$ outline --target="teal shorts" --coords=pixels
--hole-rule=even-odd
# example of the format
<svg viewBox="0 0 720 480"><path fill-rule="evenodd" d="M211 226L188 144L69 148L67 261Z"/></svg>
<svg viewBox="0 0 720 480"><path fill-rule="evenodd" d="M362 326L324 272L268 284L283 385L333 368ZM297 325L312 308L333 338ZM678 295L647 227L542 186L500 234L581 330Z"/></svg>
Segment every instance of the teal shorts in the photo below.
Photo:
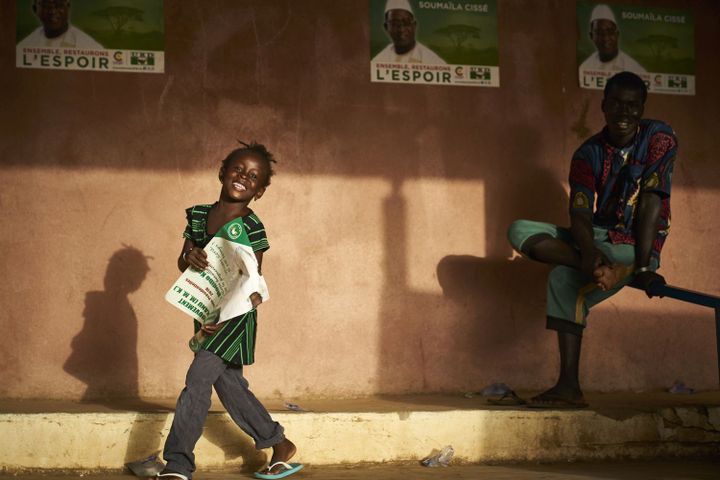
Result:
<svg viewBox="0 0 720 480"><path fill-rule="evenodd" d="M611 289L605 291L596 286L595 282L585 274L575 268L559 265L553 268L549 274L547 288L547 316L573 323L581 328L586 326L589 309L615 294L633 279L633 275L628 276ZM524 242L529 238L538 234L546 234L563 241L577 248L569 228L561 227L549 223L524 220L518 220L512 223L508 231L508 238L514 249L521 253ZM635 246L627 244L612 244L606 228L594 226L594 245L606 255L611 262L629 265L635 263ZM652 258L651 265L655 270L659 267L658 259Z"/></svg>

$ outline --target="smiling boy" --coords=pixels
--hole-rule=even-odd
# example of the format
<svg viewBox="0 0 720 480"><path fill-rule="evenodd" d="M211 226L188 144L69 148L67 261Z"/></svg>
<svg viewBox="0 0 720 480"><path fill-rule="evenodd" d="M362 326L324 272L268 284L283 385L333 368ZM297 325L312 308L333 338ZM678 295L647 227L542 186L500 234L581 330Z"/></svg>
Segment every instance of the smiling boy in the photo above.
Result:
<svg viewBox="0 0 720 480"><path fill-rule="evenodd" d="M190 480L196 467L193 450L202 433L205 420L210 406L213 387L234 422L246 433L253 438L257 449L273 448L273 453L269 466L254 475L258 478L269 479L286 477L300 470L303 465L287 463L296 452L296 446L285 437L283 427L272 419L267 411L248 388L248 383L243 374L243 366L254 363L255 338L257 329L257 313L254 308L249 312L215 325L195 323L196 330L201 330L206 336L200 345L186 376L185 386L178 399L173 422L164 447L163 456L168 465L156 478L166 480ZM264 227L257 215L249 207L250 202L261 198L270 183L274 158L264 145L253 142L231 152L223 161L218 175L221 185L219 200L213 204L197 205L186 210L187 218L183 247L177 261L178 270L184 271L188 268L203 270L208 267L207 254L203 249L220 229L230 221L241 217L260 269L264 253L269 247ZM262 299L256 291L249 297L256 308Z"/></svg>

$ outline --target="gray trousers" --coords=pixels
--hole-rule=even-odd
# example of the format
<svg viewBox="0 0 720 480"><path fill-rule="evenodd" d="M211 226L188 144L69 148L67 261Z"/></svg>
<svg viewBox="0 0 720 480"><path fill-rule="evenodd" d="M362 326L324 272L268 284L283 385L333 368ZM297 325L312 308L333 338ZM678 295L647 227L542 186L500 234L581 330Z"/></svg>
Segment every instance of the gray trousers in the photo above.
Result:
<svg viewBox="0 0 720 480"><path fill-rule="evenodd" d="M212 386L214 386L220 400L235 423L246 433L253 438L257 449L268 448L284 440L284 428L272 419L267 411L248 388L248 383L242 374L242 366L231 365L218 356L201 349L196 355L187 373L185 386L178 399L171 429L165 443L163 456L167 464L166 469L179 473L191 478L195 468L194 448L202 433L203 428L211 403Z"/></svg>

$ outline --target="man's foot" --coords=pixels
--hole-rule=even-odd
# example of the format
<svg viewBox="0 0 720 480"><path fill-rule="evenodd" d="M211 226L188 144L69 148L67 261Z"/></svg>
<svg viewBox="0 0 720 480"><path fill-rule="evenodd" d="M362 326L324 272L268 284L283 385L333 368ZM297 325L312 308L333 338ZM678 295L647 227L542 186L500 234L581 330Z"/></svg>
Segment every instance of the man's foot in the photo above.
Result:
<svg viewBox="0 0 720 480"><path fill-rule="evenodd" d="M531 398L527 405L530 408L586 408L588 405L585 401L582 391L578 388L559 384L552 388L536 396Z"/></svg>
<svg viewBox="0 0 720 480"><path fill-rule="evenodd" d="M603 265L594 270L593 275L598 286L605 291L614 287L624 279L632 274L633 269L633 265L614 264L609 266Z"/></svg>

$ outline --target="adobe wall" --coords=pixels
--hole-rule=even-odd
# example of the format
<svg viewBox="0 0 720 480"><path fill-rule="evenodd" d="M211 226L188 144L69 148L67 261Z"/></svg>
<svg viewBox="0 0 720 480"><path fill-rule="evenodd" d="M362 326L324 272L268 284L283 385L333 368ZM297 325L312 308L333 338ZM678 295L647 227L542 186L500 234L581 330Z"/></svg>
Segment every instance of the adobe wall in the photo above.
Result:
<svg viewBox="0 0 720 480"><path fill-rule="evenodd" d="M585 135L602 127L599 91L582 90L577 86L575 2L503 0L499 8L500 89L379 84L369 82L367 1L212 1L166 3L166 73L161 75L30 70L14 68L14 1L0 5L0 162L0 204L4 215L0 251L6 276L0 294L0 325L5 335L0 355L0 398L175 397L192 356L186 345L192 329L190 320L162 299L176 277L185 207L218 199L218 164L240 139L265 142L278 157L277 176L255 208L267 226L271 246L263 264L273 298L261 307L256 364L245 370L258 397L347 397L381 393L474 391L499 380L519 389L540 389L555 380L556 337L544 329L546 267L515 257L504 236L509 222L522 216L566 224L566 182L570 157ZM720 167L717 156L720 63L718 59L720 5L712 1L659 1L638 3L692 9L696 21L696 96L650 95L645 116L664 119L676 129L681 145L674 178L672 232L664 251L662 272L673 284L719 295ZM640 291L625 291L593 312L582 358L583 385L590 390L635 390L667 387L677 378L698 389L717 388L713 311L668 300L647 300Z"/></svg>

